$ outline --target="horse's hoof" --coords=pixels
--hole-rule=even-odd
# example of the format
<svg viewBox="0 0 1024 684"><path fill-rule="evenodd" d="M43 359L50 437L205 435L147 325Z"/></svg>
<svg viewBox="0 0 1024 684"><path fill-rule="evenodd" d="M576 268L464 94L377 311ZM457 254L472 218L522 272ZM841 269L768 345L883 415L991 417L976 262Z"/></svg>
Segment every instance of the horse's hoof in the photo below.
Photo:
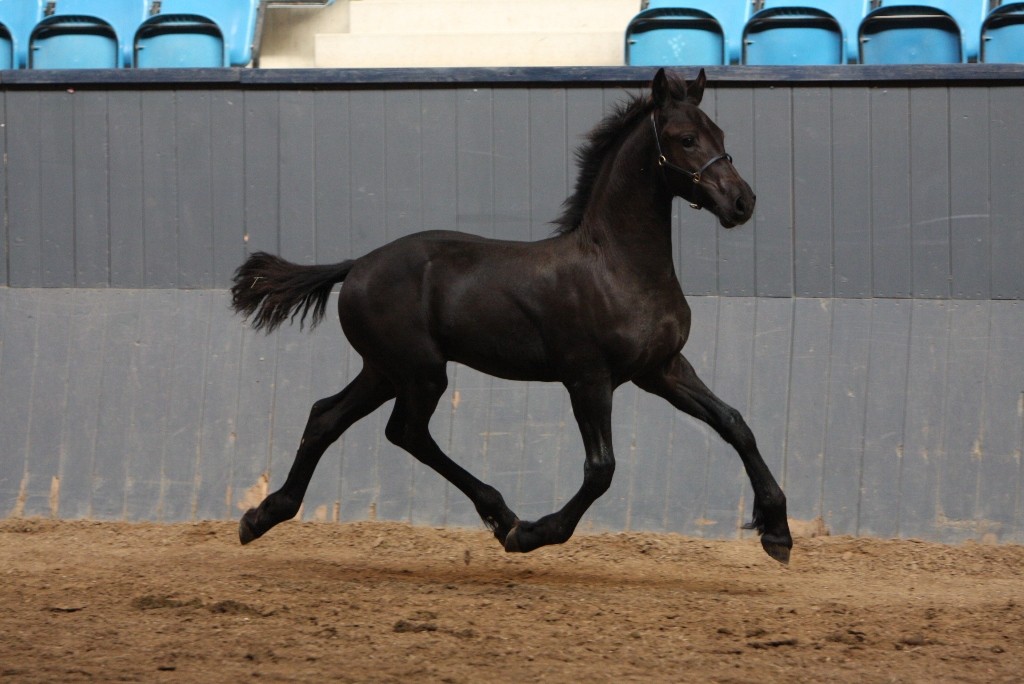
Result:
<svg viewBox="0 0 1024 684"><path fill-rule="evenodd" d="M256 531L255 523L257 512L255 508L250 508L243 516L239 523L239 539L242 545L245 545L262 535Z"/></svg>
<svg viewBox="0 0 1024 684"><path fill-rule="evenodd" d="M790 559L792 541L772 538L768 535L761 536L761 545L765 551L770 557L783 564L788 564Z"/></svg>

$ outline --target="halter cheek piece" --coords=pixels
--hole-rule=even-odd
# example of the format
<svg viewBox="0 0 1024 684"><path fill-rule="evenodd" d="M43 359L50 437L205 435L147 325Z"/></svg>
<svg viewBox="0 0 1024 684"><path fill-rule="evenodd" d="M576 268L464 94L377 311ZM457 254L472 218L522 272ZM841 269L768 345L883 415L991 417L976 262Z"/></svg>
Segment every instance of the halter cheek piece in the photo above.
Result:
<svg viewBox="0 0 1024 684"><path fill-rule="evenodd" d="M658 156L657 163L664 170L666 168L688 176L692 182L696 185L700 184L703 173L712 165L718 161L722 160L733 161L731 155L725 152L713 157L706 162L695 172L687 170L668 161L662 150L660 142L660 138L654 113L652 112L650 117ZM700 210L703 206L691 202L690 206L695 209Z"/></svg>

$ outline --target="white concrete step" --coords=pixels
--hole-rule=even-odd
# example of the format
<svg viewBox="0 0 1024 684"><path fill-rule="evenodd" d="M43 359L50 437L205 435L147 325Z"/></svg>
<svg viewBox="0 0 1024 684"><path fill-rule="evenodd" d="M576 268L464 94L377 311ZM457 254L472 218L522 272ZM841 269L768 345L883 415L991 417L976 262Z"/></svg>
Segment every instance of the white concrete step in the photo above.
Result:
<svg viewBox="0 0 1024 684"><path fill-rule="evenodd" d="M356 34L383 34L543 32L585 33L595 31L624 31L629 21L640 9L640 0L481 0L351 0L349 7L350 32Z"/></svg>
<svg viewBox="0 0 1024 684"><path fill-rule="evenodd" d="M455 67L474 66L484 67L531 66L620 66L624 64L623 31L569 33L549 32L446 34L318 34L315 38L315 66L334 68Z"/></svg>

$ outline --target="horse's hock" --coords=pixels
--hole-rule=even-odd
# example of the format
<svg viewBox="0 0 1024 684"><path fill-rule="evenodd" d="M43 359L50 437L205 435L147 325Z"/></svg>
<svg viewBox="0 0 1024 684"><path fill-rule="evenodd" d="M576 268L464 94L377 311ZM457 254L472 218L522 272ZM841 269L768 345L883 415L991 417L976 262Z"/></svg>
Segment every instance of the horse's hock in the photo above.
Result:
<svg viewBox="0 0 1024 684"><path fill-rule="evenodd" d="M634 70L581 70L554 80L548 71L392 74L378 82L347 82L345 72L236 74L237 82L132 82L42 82L4 83L6 256L0 267L0 510L5 515L144 520L230 519L264 473L276 485L292 459L310 403L346 384L359 363L333 325L304 337L296 328L267 337L249 332L227 310L230 275L245 254L266 248L301 263L332 262L366 253L401 235L437 227L520 241L546 238L574 179L573 149L617 100L641 85ZM714 70L703 107L728 134L727 149L758 196L753 220L726 232L710 217L677 204L673 237L676 268L694 314L687 356L714 392L744 415L787 495L792 518L820 521L831 533L1022 542L1020 459L1024 437L1024 279L1019 182L1024 175L1024 89L1019 68L970 65L953 80L910 68L873 81L797 69L784 81L759 80L740 71ZM584 528L662 530L712 537L736 537L751 508L750 488L736 455L704 427L630 385L615 394L613 428L618 466L612 487L583 520ZM516 513L529 519L559 507L578 486L583 450L563 388L553 384L499 382L462 366L450 366L448 392L430 426L444 451L505 493ZM382 437L385 412L356 424L323 458L299 516L326 520L395 519L428 524L479 526L474 508Z"/></svg>

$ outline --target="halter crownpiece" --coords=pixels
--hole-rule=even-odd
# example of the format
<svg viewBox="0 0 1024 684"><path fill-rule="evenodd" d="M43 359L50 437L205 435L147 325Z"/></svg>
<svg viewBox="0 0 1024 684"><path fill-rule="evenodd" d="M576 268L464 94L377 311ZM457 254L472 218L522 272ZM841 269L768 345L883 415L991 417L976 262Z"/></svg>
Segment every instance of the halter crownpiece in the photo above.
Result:
<svg viewBox="0 0 1024 684"><path fill-rule="evenodd" d="M660 142L660 136L657 127L655 115L652 111L650 118L654 134L654 138L658 155L657 163L662 169L667 168L672 170L689 176L692 182L696 185L700 183L702 175L709 167L718 161L725 159L731 163L733 161L731 155L725 152L713 157L706 162L696 171L690 171L683 168L668 161L663 152ZM690 207L697 209L702 209L700 205L691 202Z"/></svg>

